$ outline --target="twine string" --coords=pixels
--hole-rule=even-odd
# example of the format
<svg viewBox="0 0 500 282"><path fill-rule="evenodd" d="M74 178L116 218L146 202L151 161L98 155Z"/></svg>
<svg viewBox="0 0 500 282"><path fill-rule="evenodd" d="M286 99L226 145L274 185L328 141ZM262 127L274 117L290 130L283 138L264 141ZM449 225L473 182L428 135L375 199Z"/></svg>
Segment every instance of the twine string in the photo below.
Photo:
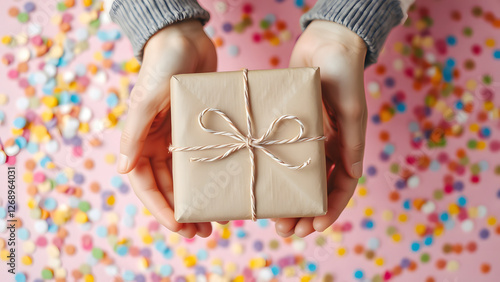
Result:
<svg viewBox="0 0 500 282"><path fill-rule="evenodd" d="M248 78L248 69L243 69L243 79L245 106L247 125L247 134L245 135L241 132L227 115L219 109L209 108L204 109L198 116L198 122L201 128L206 132L216 135L220 135L229 137L240 142L214 145L180 147L170 146L170 152L182 152L199 151L215 149L228 148L227 151L217 156L209 158L190 158L190 162L211 162L224 159L239 150L247 148L249 152L250 165L251 171L250 177L251 219L256 222L255 178L255 158L254 149L259 149L277 163L290 169L297 170L301 169L310 164L311 158L299 165L293 165L282 160L268 150L265 146L270 145L292 144L295 143L324 140L325 136L307 137L303 137L305 129L304 125L298 117L290 115L283 115L275 119L270 125L265 133L258 139L253 138L252 129L252 118L249 95ZM299 126L299 133L291 139L267 140L273 131L285 120L295 121ZM210 112L215 113L227 122L233 132L223 131L218 131L207 128L203 122L203 117Z"/></svg>

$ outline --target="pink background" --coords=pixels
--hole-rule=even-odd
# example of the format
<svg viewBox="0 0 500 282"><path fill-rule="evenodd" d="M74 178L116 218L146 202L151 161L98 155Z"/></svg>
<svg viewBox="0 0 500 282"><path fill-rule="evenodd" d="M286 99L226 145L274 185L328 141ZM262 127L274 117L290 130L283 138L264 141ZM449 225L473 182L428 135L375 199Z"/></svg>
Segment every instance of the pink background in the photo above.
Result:
<svg viewBox="0 0 500 282"><path fill-rule="evenodd" d="M59 152L50 156L58 168L50 170L37 166L34 172L41 172L51 179L68 166L85 176L83 185L69 184L83 188L82 199L90 202L93 208L102 212L101 219L91 222L89 230L84 230L72 219L62 226L69 232L62 245L73 244L77 247L76 255L69 256L61 251L61 267L67 270L67 279L72 280L71 272L89 262L90 252L82 248L82 235L92 235L93 246L102 249L119 269L119 278L126 270L149 279L163 265L171 265L174 270L170 277L174 282L182 276L192 280L196 267L186 267L181 252L195 255L201 248L208 251L208 260L198 260L197 266L204 266L207 274L213 273L213 259L220 259L225 270L231 262L238 266L234 273L223 272L222 276L232 279L239 275L257 278L263 269L246 270L252 259L265 257L274 265L285 256L301 256L305 259L292 264L295 274L287 277L282 269L276 280L302 281L334 278L334 281L355 281L354 272L361 269L366 281L388 278L395 281L424 281L432 277L436 281L497 281L500 274L498 255L500 248L499 220L500 214L500 160L500 125L498 112L500 107L499 86L500 48L500 34L498 29L500 4L492 0L472 1L431 1L423 0L409 13L410 21L407 26L399 26L392 31L377 64L366 70L365 83L369 112L369 118L365 159L365 184L359 184L352 203L333 226L321 234L313 234L304 239L294 237L287 242L275 234L273 223L265 220L260 224L247 221L240 227L231 222L226 228L231 232L225 248L221 242L222 226L215 224L213 235L208 239L181 240L177 243L170 241L177 236L163 228L158 231L149 231L152 236L164 236L166 244L175 252L172 259L164 259L154 246L142 242L138 228L149 226L155 219L144 214L142 206L129 187L128 193L122 193L111 185L111 178L117 176L114 165L105 162L105 154L118 154L120 128L125 116L120 117L117 127L106 130L99 137L104 141L101 147L88 147L89 134L80 134L83 140L83 157L72 157L72 147L63 145L60 134L52 129L51 134L61 145ZM211 13L212 17L206 28L225 41L218 49L219 70L254 69L272 68L270 57L279 57L278 69L286 67L295 39L301 34L298 20L302 12L292 0L278 1L245 1L241 0L211 1L200 1ZM447 85L454 89L461 88L472 96L472 111L463 125L462 136L446 136L446 146L435 149L426 148L427 139L419 150L412 145L411 121L422 125L418 108L423 106L432 85L425 83L420 91L413 88L415 78L404 73L407 69L428 74L431 66L419 63L397 50L401 44L407 47L421 48L424 58L434 55L437 69L442 70L448 59L453 59L460 76ZM432 235L436 224L412 204L408 211L403 208L404 201L420 199L434 203L438 214L448 210L450 203L456 203L461 195L467 200L462 212L475 224L471 232L464 232L460 226L463 219L451 214L449 221L455 225L434 238L431 246L424 246L422 237L415 232L417 224L424 224ZM7 118L0 128L0 142L5 143L12 135L13 119L26 114L15 106L16 100L25 94L16 81L8 78L7 73L19 63L15 61L10 65L0 65L1 94L9 96L9 103L0 106ZM38 234L33 227L35 220L29 216L27 186L22 176L29 173L24 166L26 161L35 157L24 149L16 158L19 216L30 233L29 240L45 237L50 243L56 235L51 233ZM118 215L118 239L127 239L132 247L151 250L148 270L139 268L140 255L119 256L107 240L96 235L98 226L109 226L109 215ZM259 23L268 13L285 22L292 36L290 40L282 40L277 47L264 40L258 43L252 40L253 33L262 33ZM137 74L129 73L118 74L107 69L108 79L104 85L96 85L104 91L104 96L97 104L81 93L82 104L93 109L93 119L104 119L107 113L106 92L110 87L119 87L119 78L126 77L133 83ZM31 282L41 277L41 270L48 265L45 247L37 247L30 266L19 263L24 251L18 246L18 271L24 273ZM1 1L0 8L3 22L0 35L15 35L27 26L6 15L11 6L22 8L26 1ZM93 63L101 67L101 63L94 59L94 53L102 51L100 39L93 35L89 41L90 49L75 57L68 66L59 68L58 73L75 69L75 65ZM380 114L384 104L394 107L393 96L399 92L404 93L406 110L381 123L372 122L373 116ZM389 170L392 163L408 169L419 181L418 187L396 190L395 182L402 177ZM227 22L235 25L241 20L243 5L251 3L253 24L242 33L224 32L221 26ZM435 161L443 152L449 158L437 170L420 169L408 159L425 156ZM117 42L111 59L118 64L129 60L132 55L130 45L122 33L122 39ZM446 193L441 200L433 199L435 190L445 191L445 175L463 183L463 190ZM485 101L482 97L485 88L492 91L494 108L484 122L478 118L479 113L485 111ZM459 162L456 151L463 148L469 160L463 167L463 174L448 168L449 161ZM440 90L436 97L457 114L461 112L456 105L462 98L452 94L446 98ZM73 30L84 27L77 18L85 11L81 0L66 12L74 16L72 23ZM122 219L126 217L125 206L136 205L138 211L133 228L122 225ZM382 267L364 256L370 242L374 237L381 245L374 249L375 257L384 259ZM56 1L39 1L36 12L51 16L61 14L52 6ZM102 211L102 191L112 191L117 200L111 211ZM68 203L69 195L54 191L37 195L37 199L56 198L58 206ZM103 263L96 263L91 272L96 282L110 279ZM6 166L0 168L0 206L6 206ZM417 269L404 268L399 275L391 275L404 258L416 263ZM433 122L432 131L443 119L443 114L431 107L432 114L425 120ZM473 183L472 166L482 161L489 165L477 175L480 181ZM54 37L58 28L43 20L43 36ZM441 259L459 265L458 269L437 269L436 262ZM392 225L403 238L395 243L385 231ZM485 139L472 129L476 124L491 131L491 136ZM467 144L471 139L486 142L483 150L467 148ZM456 38L456 45L446 44L446 52L440 52L439 41L446 41L450 35ZM0 55L16 54L19 48L0 45ZM27 78L44 58L31 59L29 72L19 76ZM379 157L388 143L396 150L384 161ZM443 247L448 244L463 246L462 252L446 253ZM2 281L14 281L13 276L5 274L6 264L1 261ZM101 184L101 191L97 194L90 192L89 187L94 180ZM96 162L92 170L84 169L83 162L87 157ZM221 13L214 9L221 1L227 4L227 12ZM362 222L368 218L374 222L374 229L362 228ZM262 252L254 251L253 244L257 240L265 244ZM374 83L380 85L380 96L368 91ZM229 52L231 44L239 47L239 54L233 57ZM380 141L379 136L383 130L390 134L389 141ZM472 241L478 245L475 252L468 251L465 246ZM481 206L486 208L485 216L477 216L474 211ZM471 12L475 6L481 7L483 14L477 17ZM399 200L391 201L388 194L398 190ZM413 252L410 245L416 241L421 243L420 250ZM482 273L480 267L486 263L491 267L490 273ZM491 75L492 81L488 86L483 83L483 75ZM428 263L421 262L420 258L425 252L431 256ZM117 25L103 24L101 30L117 29ZM464 27L470 27L474 33L468 37L463 34ZM273 239L280 243L274 251L268 245ZM362 254L355 254L355 245L365 246ZM466 60L474 61L474 69L465 69ZM409 219L403 223L396 218L403 212ZM207 244L214 240L220 244L213 249L208 249ZM490 231L487 240L479 237L482 230ZM306 270L309 263L317 264L317 271ZM245 239L236 237L238 230L247 232ZM493 21L487 22L487 12L493 13ZM338 248L345 248L346 254L339 257ZM374 209L371 216L364 215L367 208ZM482 51L478 55L472 51L475 45ZM392 87L385 84L386 79L395 81ZM426 28L426 16L434 22ZM393 219L387 220L382 214L393 214ZM360 195L361 188L367 189L367 196ZM40 98L44 95L39 88L35 96ZM240 254L234 251L241 245L244 251ZM369 167L377 169L375 174L367 172ZM452 14L460 14L460 20L453 19ZM376 71L385 66L383 75ZM39 115L44 105L34 111ZM67 36L74 38L74 32L70 31ZM487 39L493 39L492 44L486 45ZM317 244L322 240L326 243L322 247ZM478 86L469 87L473 80ZM310 7L315 1L306 1ZM24 241L17 239L20 247ZM119 176L127 183L127 177ZM7 238L6 230L1 236ZM459 124L453 120L450 125Z"/></svg>

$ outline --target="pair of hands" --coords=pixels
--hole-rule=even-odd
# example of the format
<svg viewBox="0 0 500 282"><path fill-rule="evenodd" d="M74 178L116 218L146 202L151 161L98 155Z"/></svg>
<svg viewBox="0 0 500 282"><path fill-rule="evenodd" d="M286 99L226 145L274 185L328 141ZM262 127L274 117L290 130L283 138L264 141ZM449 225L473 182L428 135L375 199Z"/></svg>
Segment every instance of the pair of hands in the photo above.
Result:
<svg viewBox="0 0 500 282"><path fill-rule="evenodd" d="M173 192L171 170L171 155L167 149L171 142L170 105L170 77L175 74L186 73L213 72L217 70L217 60L215 47L204 31L200 21L192 20L174 24L163 29L150 38L144 49L143 63L135 86L131 93L131 100L127 119L121 137L118 173L128 173L131 184L136 194L145 206L160 223L172 231L189 238L194 236L207 237L212 233L212 223L179 223L174 219ZM293 234L303 237L315 231L322 232L336 220L349 201L357 184L357 180L362 174L362 163L364 150L367 113L363 79L366 45L359 36L343 26L332 22L315 20L308 26L296 43L290 61L290 67L320 67L324 109L325 141L328 176L328 211L326 215L312 218L286 218L274 219L277 234L287 237Z"/></svg>

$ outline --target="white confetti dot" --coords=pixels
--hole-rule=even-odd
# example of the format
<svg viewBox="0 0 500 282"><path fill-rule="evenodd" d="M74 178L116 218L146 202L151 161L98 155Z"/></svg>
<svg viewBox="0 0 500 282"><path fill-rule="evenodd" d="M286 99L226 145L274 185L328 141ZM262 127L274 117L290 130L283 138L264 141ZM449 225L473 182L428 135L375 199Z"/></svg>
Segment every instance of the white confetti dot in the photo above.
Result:
<svg viewBox="0 0 500 282"><path fill-rule="evenodd" d="M0 233L2 233L6 230L7 226L7 224L6 220L0 219Z"/></svg>
<svg viewBox="0 0 500 282"><path fill-rule="evenodd" d="M234 45L230 45L228 48L228 53L229 55L234 57L238 55L239 54L239 50L238 46Z"/></svg>
<svg viewBox="0 0 500 282"><path fill-rule="evenodd" d="M487 214L487 210L486 206L480 205L477 208L477 217L480 218L484 218Z"/></svg>
<svg viewBox="0 0 500 282"><path fill-rule="evenodd" d="M75 74L73 71L67 71L63 73L63 79L66 83L70 83L70 82L74 81L76 75Z"/></svg>
<svg viewBox="0 0 500 282"><path fill-rule="evenodd" d="M36 247L33 241L29 240L30 241L25 241L22 246L24 253L28 254L32 254L35 251Z"/></svg>
<svg viewBox="0 0 500 282"><path fill-rule="evenodd" d="M468 219L464 220L461 224L461 227L464 232L471 232L473 230L474 226L474 224L472 220Z"/></svg>
<svg viewBox="0 0 500 282"><path fill-rule="evenodd" d="M380 87L379 83L375 82L369 82L367 86L369 93L378 93L380 91Z"/></svg>
<svg viewBox="0 0 500 282"><path fill-rule="evenodd" d="M37 233L42 234L46 233L48 230L48 225L46 221L44 220L36 220L34 224L34 228Z"/></svg>
<svg viewBox="0 0 500 282"><path fill-rule="evenodd" d="M264 268L259 271L258 278L257 280L260 281L270 281L274 276L274 275L271 269L267 267L265 268Z"/></svg>
<svg viewBox="0 0 500 282"><path fill-rule="evenodd" d="M414 175L410 177L409 177L407 181L407 184L409 188L415 188L419 186L420 181L418 177L419 176Z"/></svg>
<svg viewBox="0 0 500 282"><path fill-rule="evenodd" d="M23 111L28 109L29 107L29 99L25 97L22 97L18 99L17 98L16 105L18 109Z"/></svg>
<svg viewBox="0 0 500 282"><path fill-rule="evenodd" d="M303 252L306 248L306 244L305 240L301 239L297 239L293 241L292 244L293 249L298 252Z"/></svg>
<svg viewBox="0 0 500 282"><path fill-rule="evenodd" d="M39 23L33 22L29 22L27 28L27 34L31 37L38 35L40 35L43 29L41 25Z"/></svg>
<svg viewBox="0 0 500 282"><path fill-rule="evenodd" d="M8 147L6 147L4 148L5 154L8 156L14 156L18 154L20 150L19 146L16 144L13 145Z"/></svg>
<svg viewBox="0 0 500 282"><path fill-rule="evenodd" d="M429 201L427 201L422 207L422 212L425 214L429 214L433 212L433 210L434 212L436 207L434 203L435 202Z"/></svg>
<svg viewBox="0 0 500 282"><path fill-rule="evenodd" d="M89 122L92 116L92 112L90 108L83 106L82 106L79 113L79 117L78 117L80 121L84 123Z"/></svg>
<svg viewBox="0 0 500 282"><path fill-rule="evenodd" d="M45 144L45 149L47 153L51 154L56 153L59 149L59 143L57 142L58 141L53 139L49 141Z"/></svg>
<svg viewBox="0 0 500 282"><path fill-rule="evenodd" d="M6 155L4 151L2 150L0 150L0 165L4 164L6 161Z"/></svg>
<svg viewBox="0 0 500 282"><path fill-rule="evenodd" d="M91 99L95 101L101 99L103 94L102 95L102 91L99 88L95 87L91 87L90 89L89 87L88 93Z"/></svg>
<svg viewBox="0 0 500 282"><path fill-rule="evenodd" d="M27 62L31 57L31 53L29 49L30 48L24 47L20 49L19 50L16 56L18 61L21 62Z"/></svg>
<svg viewBox="0 0 500 282"><path fill-rule="evenodd" d="M227 5L226 3L221 1L217 1L214 5L216 12L220 14L224 14L227 10Z"/></svg>

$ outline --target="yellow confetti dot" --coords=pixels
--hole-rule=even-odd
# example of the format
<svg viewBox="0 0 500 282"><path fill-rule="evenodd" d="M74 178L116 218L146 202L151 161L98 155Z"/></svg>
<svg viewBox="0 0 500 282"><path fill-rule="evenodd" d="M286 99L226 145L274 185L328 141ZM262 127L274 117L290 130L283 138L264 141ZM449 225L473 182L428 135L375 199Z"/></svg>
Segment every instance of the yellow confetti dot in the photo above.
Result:
<svg viewBox="0 0 500 282"><path fill-rule="evenodd" d="M83 3L84 6L87 7L91 6L93 1L91 0L84 0Z"/></svg>
<svg viewBox="0 0 500 282"><path fill-rule="evenodd" d="M221 235L221 238L225 239L229 239L231 235L231 231L227 228L224 228Z"/></svg>
<svg viewBox="0 0 500 282"><path fill-rule="evenodd" d="M382 214L382 218L386 221L391 221L393 218L393 212L389 210L384 210Z"/></svg>
<svg viewBox="0 0 500 282"><path fill-rule="evenodd" d="M225 269L224 267L226 273L229 274L231 274L236 273L236 272L238 268L236 264L237 263L232 262L228 262L227 264L226 262Z"/></svg>
<svg viewBox="0 0 500 282"><path fill-rule="evenodd" d="M51 120L52 119L54 115L52 111L48 110L43 112L42 111L41 117L44 122L47 122Z"/></svg>
<svg viewBox="0 0 500 282"><path fill-rule="evenodd" d="M86 274L84 277L84 282L94 282L94 278L93 275L90 274Z"/></svg>
<svg viewBox="0 0 500 282"><path fill-rule="evenodd" d="M143 243L148 245L153 243L153 239L151 235L148 234L142 237L142 239Z"/></svg>
<svg viewBox="0 0 500 282"><path fill-rule="evenodd" d="M149 267L149 263L147 259L148 258L142 257L141 257L138 262L139 268L143 270L147 269Z"/></svg>
<svg viewBox="0 0 500 282"><path fill-rule="evenodd" d="M0 249L3 249L6 245L6 243L4 239L2 238L0 238Z"/></svg>
<svg viewBox="0 0 500 282"><path fill-rule="evenodd" d="M82 224L87 222L88 220L87 214L81 211L79 211L75 216L75 221L78 223Z"/></svg>
<svg viewBox="0 0 500 282"><path fill-rule="evenodd" d="M483 105L485 110L487 111L491 111L493 110L495 106L493 102L491 101L487 101L483 103L485 104Z"/></svg>
<svg viewBox="0 0 500 282"><path fill-rule="evenodd" d="M12 128L11 131L14 136L18 136L22 135L22 134L24 130L25 129L20 129Z"/></svg>
<svg viewBox="0 0 500 282"><path fill-rule="evenodd" d="M142 211L145 216L151 216L151 214L149 210L145 207L143 207Z"/></svg>
<svg viewBox="0 0 500 282"><path fill-rule="evenodd" d="M291 266L288 266L283 269L283 273L285 277L291 277L295 276L295 268Z"/></svg>
<svg viewBox="0 0 500 282"><path fill-rule="evenodd" d="M490 216L489 218L488 216L487 223L488 225L492 226L496 224L497 220L494 216Z"/></svg>
<svg viewBox="0 0 500 282"><path fill-rule="evenodd" d="M33 173L29 172L26 172L23 176L23 181L28 184L29 184L33 182Z"/></svg>
<svg viewBox="0 0 500 282"><path fill-rule="evenodd" d="M384 264L384 259L380 257L377 257L374 261L375 265L379 266L383 266Z"/></svg>
<svg viewBox="0 0 500 282"><path fill-rule="evenodd" d="M7 45L11 43L12 41L12 37L10 36L3 36L1 40L2 44Z"/></svg>
<svg viewBox="0 0 500 282"><path fill-rule="evenodd" d="M10 256L10 252L6 249L2 249L0 252L0 259L4 260L2 261L7 261L8 259L9 254Z"/></svg>
<svg viewBox="0 0 500 282"><path fill-rule="evenodd" d="M29 256L26 255L21 258L21 262L25 265L31 265L32 263L32 258Z"/></svg>
<svg viewBox="0 0 500 282"><path fill-rule="evenodd" d="M131 59L125 63L124 67L125 71L133 73L135 73L139 72L141 66L138 61L134 58Z"/></svg>
<svg viewBox="0 0 500 282"><path fill-rule="evenodd" d="M345 255L347 251L346 250L344 247L341 247L337 249L337 255L342 257L343 256Z"/></svg>
<svg viewBox="0 0 500 282"><path fill-rule="evenodd" d="M244 282L245 280L243 275L239 275L235 277L233 281L234 282Z"/></svg>
<svg viewBox="0 0 500 282"><path fill-rule="evenodd" d="M48 107L51 108L53 108L58 105L58 101L56 97L52 96L44 96L42 99L42 103Z"/></svg>
<svg viewBox="0 0 500 282"><path fill-rule="evenodd" d="M426 230L426 226L423 224L417 224L415 227L415 232L419 235L421 236L425 234Z"/></svg>
<svg viewBox="0 0 500 282"><path fill-rule="evenodd" d="M340 232L332 232L331 236L332 240L332 241L337 242L341 242L343 239L343 234Z"/></svg>
<svg viewBox="0 0 500 282"><path fill-rule="evenodd" d="M188 252L186 248L182 247L179 247L176 251L177 256L180 256L178 257L184 258L188 256Z"/></svg>
<svg viewBox="0 0 500 282"><path fill-rule="evenodd" d="M496 46L494 45L496 44L494 39L492 38L488 38L487 40L486 38L485 44L486 46L491 48Z"/></svg>
<svg viewBox="0 0 500 282"><path fill-rule="evenodd" d="M105 162L108 164L115 164L116 160L116 156L113 154L110 153L105 155Z"/></svg>
<svg viewBox="0 0 500 282"><path fill-rule="evenodd" d="M470 125L469 128L470 131L476 133L478 132L480 128L478 124L476 123L474 123Z"/></svg>
<svg viewBox="0 0 500 282"><path fill-rule="evenodd" d="M398 53L402 53L404 46L402 42L396 42L394 45L394 51L396 51Z"/></svg>
<svg viewBox="0 0 500 282"><path fill-rule="evenodd" d="M362 197L366 196L368 192L366 187L362 186L357 188L358 194L358 195Z"/></svg>
<svg viewBox="0 0 500 282"><path fill-rule="evenodd" d="M443 234L444 230L444 228L439 226L435 228L434 231L434 235L437 237Z"/></svg>
<svg viewBox="0 0 500 282"><path fill-rule="evenodd" d="M305 275L301 277L300 281L303 282L307 282L311 281L312 277L309 275Z"/></svg>
<svg viewBox="0 0 500 282"><path fill-rule="evenodd" d="M196 265L197 259L195 255L190 255L184 258L184 263L186 267L192 267Z"/></svg>
<svg viewBox="0 0 500 282"><path fill-rule="evenodd" d="M280 39L278 37L274 37L269 40L269 41L272 46L278 46L280 43Z"/></svg>
<svg viewBox="0 0 500 282"><path fill-rule="evenodd" d="M460 211L459 206L457 204L453 203L451 203L448 208L448 213L449 211L450 215L458 215L458 214Z"/></svg>
<svg viewBox="0 0 500 282"><path fill-rule="evenodd" d="M366 208L364 211L365 216L368 217L372 216L374 212L372 208Z"/></svg>
<svg viewBox="0 0 500 282"><path fill-rule="evenodd" d="M222 266L222 264L223 264L221 259L217 258L215 258L211 260L211 265L216 266Z"/></svg>
<svg viewBox="0 0 500 282"><path fill-rule="evenodd" d="M471 91L474 91L476 89L477 85L477 84L476 80L470 79L466 82L466 88Z"/></svg>
<svg viewBox="0 0 500 282"><path fill-rule="evenodd" d="M484 150L486 147L486 142L482 141L478 141L480 142L477 142L476 148L479 150Z"/></svg>
<svg viewBox="0 0 500 282"><path fill-rule="evenodd" d="M352 199L349 199L348 204L346 206L347 208L351 208L354 207L356 202L355 202L354 198L350 198Z"/></svg>
<svg viewBox="0 0 500 282"><path fill-rule="evenodd" d="M174 245L179 243L181 238L180 237L178 234L174 233L173 233L169 235L168 241L169 243Z"/></svg>
<svg viewBox="0 0 500 282"><path fill-rule="evenodd" d="M80 133L88 133L90 129L89 126L89 124L87 123L82 123L84 122L80 123L79 128L80 129L78 129Z"/></svg>
<svg viewBox="0 0 500 282"><path fill-rule="evenodd" d="M458 261L454 260L450 260L450 262L449 260L446 266L446 270L452 272L454 272L458 270L459 269L459 265Z"/></svg>
<svg viewBox="0 0 500 282"><path fill-rule="evenodd" d="M115 202L115 198L114 195L109 196L106 200L106 203L111 206L112 204L113 206Z"/></svg>
<svg viewBox="0 0 500 282"><path fill-rule="evenodd" d="M400 242L402 238L401 234L397 233L393 234L392 237L393 241L398 242Z"/></svg>
<svg viewBox="0 0 500 282"><path fill-rule="evenodd" d="M254 258L249 261L249 266L251 269L255 269L265 267L266 263L266 262L264 258Z"/></svg>
<svg viewBox="0 0 500 282"><path fill-rule="evenodd" d="M398 217L398 221L402 222L406 222L408 220L408 216L404 213L400 214Z"/></svg>

